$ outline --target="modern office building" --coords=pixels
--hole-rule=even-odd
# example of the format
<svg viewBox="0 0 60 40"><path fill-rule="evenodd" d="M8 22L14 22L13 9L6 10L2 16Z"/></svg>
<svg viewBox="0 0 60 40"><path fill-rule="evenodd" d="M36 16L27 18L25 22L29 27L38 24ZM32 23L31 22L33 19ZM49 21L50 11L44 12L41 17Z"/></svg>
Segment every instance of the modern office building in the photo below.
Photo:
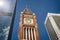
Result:
<svg viewBox="0 0 60 40"><path fill-rule="evenodd" d="M33 13L27 8L26 7L22 13L21 11L20 18L19 26L18 35L18 39L21 40L40 40L39 37L38 29L36 17L35 13Z"/></svg>
<svg viewBox="0 0 60 40"><path fill-rule="evenodd" d="M45 23L44 23L49 36L50 40L60 40L60 14L54 13L48 13L47 17L46 18Z"/></svg>
<svg viewBox="0 0 60 40"><path fill-rule="evenodd" d="M0 40L11 40L12 30L13 30L13 26L12 27L11 24L13 25L14 22L13 23L12 22L15 12L14 13L15 8L16 0L0 0ZM10 30L11 28L11 32Z"/></svg>

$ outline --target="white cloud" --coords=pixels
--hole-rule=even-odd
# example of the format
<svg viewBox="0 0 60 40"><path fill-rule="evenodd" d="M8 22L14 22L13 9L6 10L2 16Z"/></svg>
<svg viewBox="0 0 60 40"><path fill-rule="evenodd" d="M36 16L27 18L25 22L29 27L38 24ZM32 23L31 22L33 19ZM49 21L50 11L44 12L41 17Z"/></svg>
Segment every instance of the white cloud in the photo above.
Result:
<svg viewBox="0 0 60 40"><path fill-rule="evenodd" d="M11 6L12 8L11 0L0 0L0 12L11 12L11 8L12 10Z"/></svg>

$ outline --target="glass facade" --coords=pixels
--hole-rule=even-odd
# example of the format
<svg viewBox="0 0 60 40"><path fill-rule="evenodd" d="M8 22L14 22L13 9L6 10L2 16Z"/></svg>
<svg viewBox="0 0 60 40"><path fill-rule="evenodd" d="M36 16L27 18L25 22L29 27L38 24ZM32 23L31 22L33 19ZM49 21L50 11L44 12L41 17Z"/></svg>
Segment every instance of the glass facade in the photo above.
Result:
<svg viewBox="0 0 60 40"><path fill-rule="evenodd" d="M8 39L9 31L12 19L12 18L14 11L15 4L16 0L0 0L0 40L7 40Z"/></svg>
<svg viewBox="0 0 60 40"><path fill-rule="evenodd" d="M49 37L50 37L50 40L60 40L60 14L52 13L48 13L48 15L47 15L45 23Z"/></svg>

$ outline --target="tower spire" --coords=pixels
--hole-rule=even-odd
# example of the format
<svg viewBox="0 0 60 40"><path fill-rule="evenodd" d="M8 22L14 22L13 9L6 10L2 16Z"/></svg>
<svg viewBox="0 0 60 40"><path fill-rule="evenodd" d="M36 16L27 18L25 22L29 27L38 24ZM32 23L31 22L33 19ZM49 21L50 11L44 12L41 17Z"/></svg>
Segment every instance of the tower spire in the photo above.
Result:
<svg viewBox="0 0 60 40"><path fill-rule="evenodd" d="M28 7L27 8L27 4L26 7L23 12L26 14L32 14L32 13Z"/></svg>
<svg viewBox="0 0 60 40"><path fill-rule="evenodd" d="M28 8L27 4L26 3L26 8Z"/></svg>

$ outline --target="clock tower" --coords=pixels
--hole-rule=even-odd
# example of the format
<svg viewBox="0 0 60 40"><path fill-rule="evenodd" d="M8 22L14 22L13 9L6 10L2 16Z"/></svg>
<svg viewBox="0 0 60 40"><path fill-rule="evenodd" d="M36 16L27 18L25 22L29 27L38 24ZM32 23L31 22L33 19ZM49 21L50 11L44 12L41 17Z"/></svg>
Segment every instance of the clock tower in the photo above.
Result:
<svg viewBox="0 0 60 40"><path fill-rule="evenodd" d="M37 22L35 14L31 12L28 8L25 8L23 12L21 12L20 17L19 27L18 32L18 39L21 40L40 40L39 37L38 29Z"/></svg>

